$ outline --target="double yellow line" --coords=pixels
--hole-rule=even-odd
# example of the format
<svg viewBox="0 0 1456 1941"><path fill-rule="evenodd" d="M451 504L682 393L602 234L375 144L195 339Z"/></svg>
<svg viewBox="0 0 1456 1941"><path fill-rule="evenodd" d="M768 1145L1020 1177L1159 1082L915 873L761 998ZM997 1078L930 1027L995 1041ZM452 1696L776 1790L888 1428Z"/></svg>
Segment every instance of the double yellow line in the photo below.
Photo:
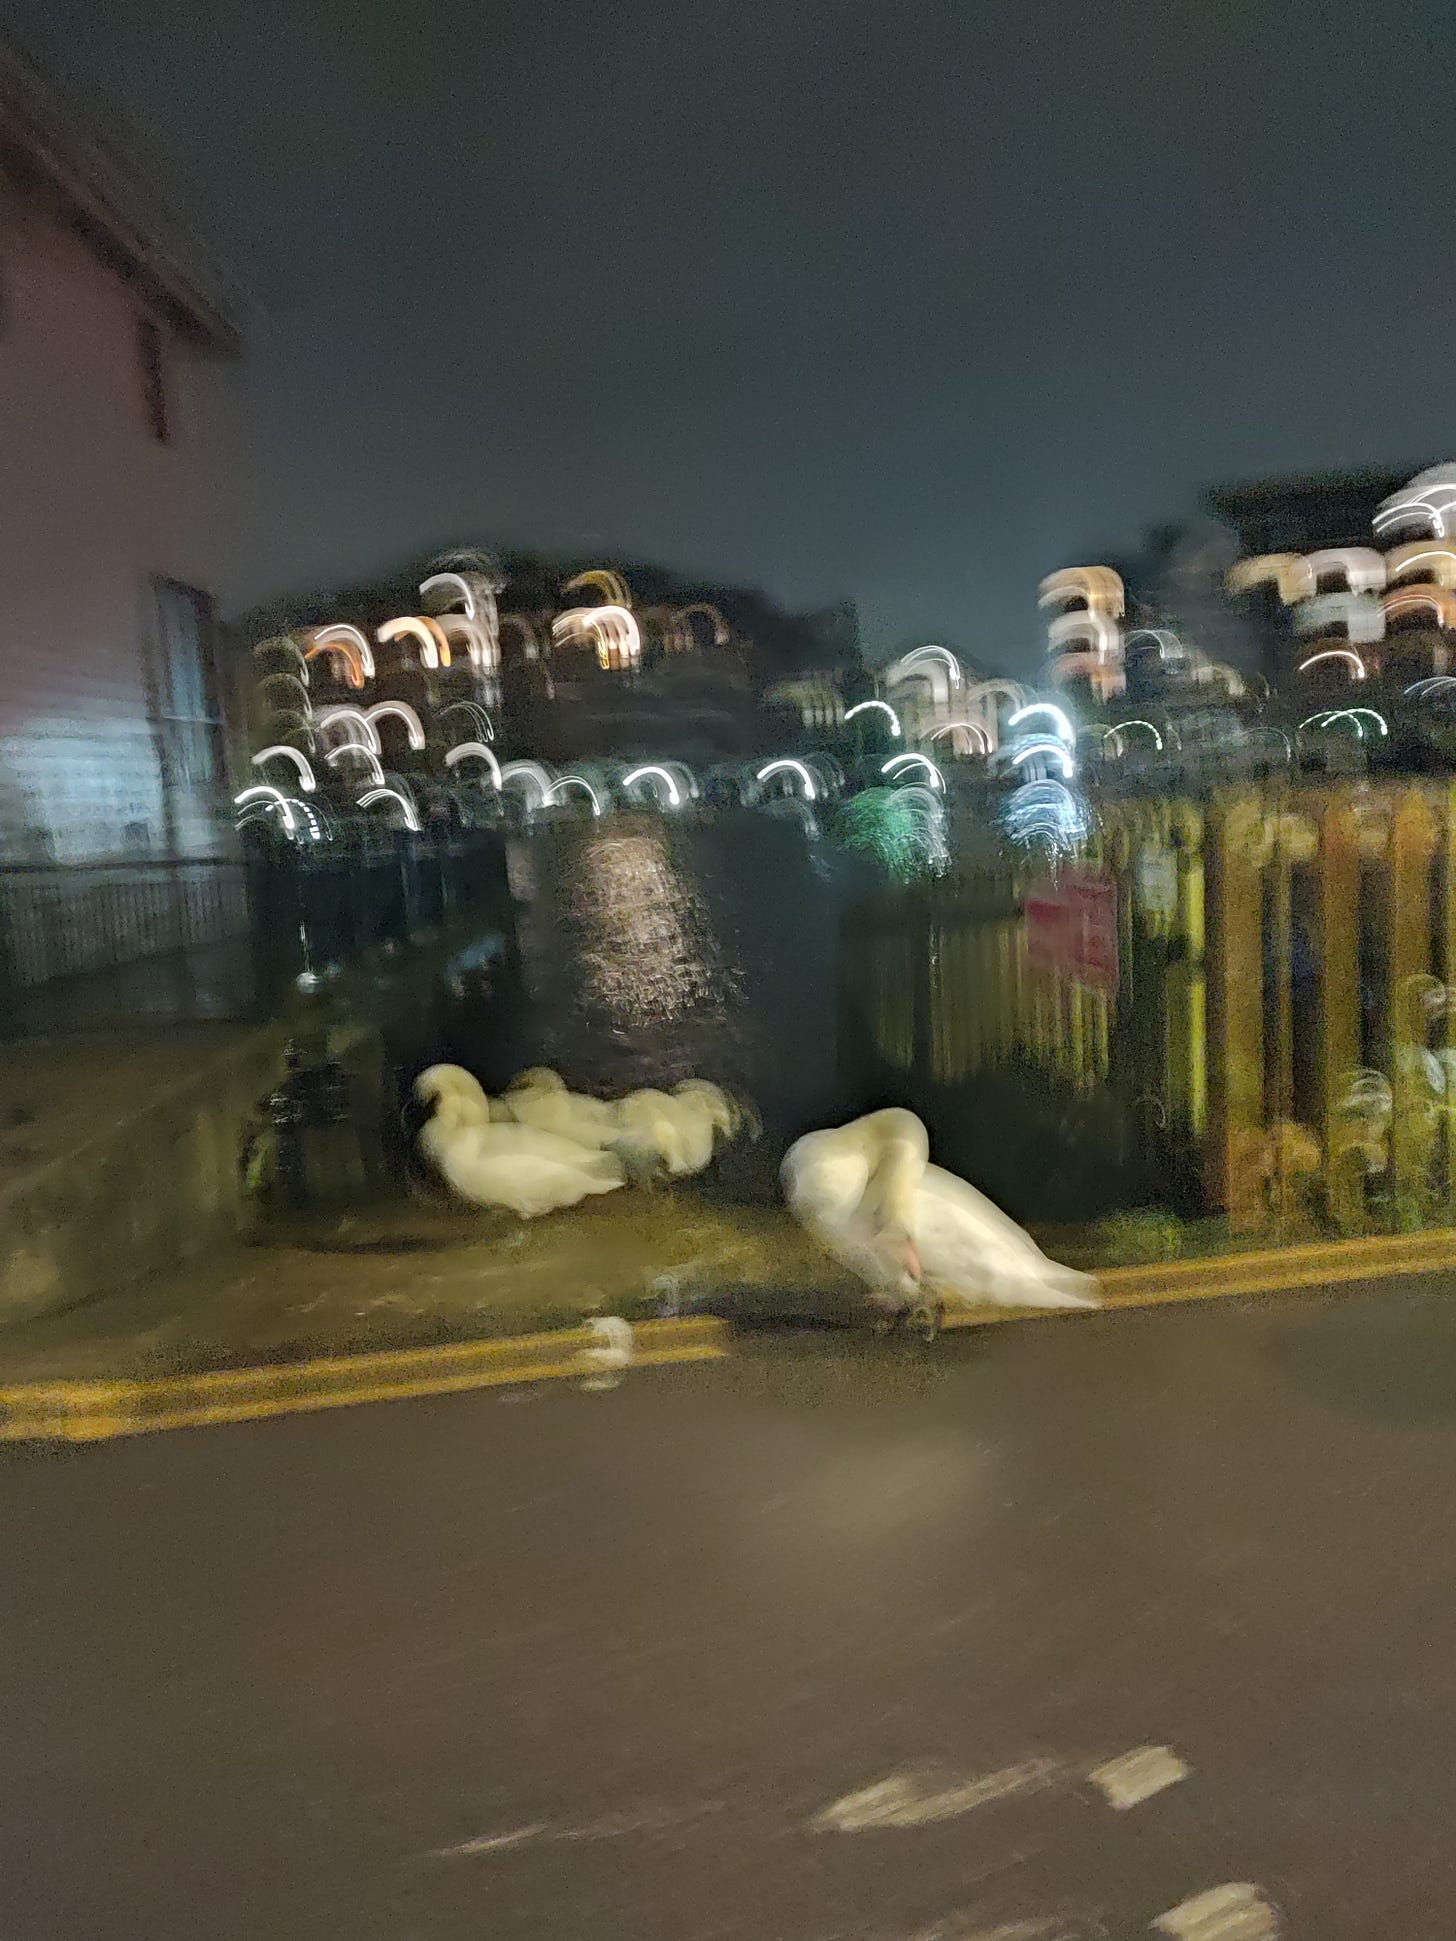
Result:
<svg viewBox="0 0 1456 1941"><path fill-rule="evenodd" d="M594 1372L583 1356L600 1345L590 1330L582 1328L472 1343L336 1357L232 1371L131 1381L33 1383L0 1388L0 1439L90 1441L157 1430L213 1425L365 1403L449 1393L475 1388L587 1376ZM727 1354L727 1323L711 1318L643 1322L634 1328L631 1368L716 1359Z"/></svg>

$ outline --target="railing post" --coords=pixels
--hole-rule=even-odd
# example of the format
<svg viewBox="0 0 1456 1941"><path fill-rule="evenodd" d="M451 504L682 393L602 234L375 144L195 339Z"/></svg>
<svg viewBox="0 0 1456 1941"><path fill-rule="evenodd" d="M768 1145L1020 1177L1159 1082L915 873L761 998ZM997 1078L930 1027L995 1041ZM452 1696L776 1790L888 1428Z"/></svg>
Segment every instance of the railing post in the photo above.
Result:
<svg viewBox="0 0 1456 1941"><path fill-rule="evenodd" d="M1264 1134L1264 1023L1263 886L1258 838L1263 824L1263 803L1251 794L1222 798L1210 817L1208 934L1207 945L1209 1032L1209 1123L1205 1167L1208 1200L1213 1207L1226 1210L1234 1231L1248 1231L1262 1224L1261 1184L1256 1159Z"/></svg>
<svg viewBox="0 0 1456 1941"><path fill-rule="evenodd" d="M1417 1218L1428 1190L1434 1107L1416 1054L1426 1048L1420 982L1430 970L1430 905L1429 870L1437 827L1424 796L1410 789L1402 795L1391 819L1389 846L1389 898L1387 912L1387 1042L1392 1093L1391 1164L1396 1213L1401 1225Z"/></svg>
<svg viewBox="0 0 1456 1941"><path fill-rule="evenodd" d="M1326 1201L1333 1221L1342 1233L1353 1234L1363 1224L1365 1211L1362 1173L1342 1146L1346 1097L1360 1058L1359 934L1360 930L1360 856L1358 823L1347 801L1336 793L1325 800L1320 825L1318 892L1319 1088Z"/></svg>

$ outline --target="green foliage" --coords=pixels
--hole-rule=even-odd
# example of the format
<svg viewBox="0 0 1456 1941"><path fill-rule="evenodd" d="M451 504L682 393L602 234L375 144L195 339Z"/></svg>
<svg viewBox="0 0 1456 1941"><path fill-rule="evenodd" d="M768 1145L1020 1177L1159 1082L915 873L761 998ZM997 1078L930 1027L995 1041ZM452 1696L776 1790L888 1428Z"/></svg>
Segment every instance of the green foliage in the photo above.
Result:
<svg viewBox="0 0 1456 1941"><path fill-rule="evenodd" d="M840 805L835 826L840 841L848 849L872 856L897 880L905 882L936 872L938 849L919 797L896 788L871 788L862 791Z"/></svg>
<svg viewBox="0 0 1456 1941"><path fill-rule="evenodd" d="M1111 1261L1130 1264L1172 1259L1182 1254L1184 1243L1184 1223L1164 1209L1146 1209L1112 1215L1099 1223L1096 1230L1099 1253Z"/></svg>

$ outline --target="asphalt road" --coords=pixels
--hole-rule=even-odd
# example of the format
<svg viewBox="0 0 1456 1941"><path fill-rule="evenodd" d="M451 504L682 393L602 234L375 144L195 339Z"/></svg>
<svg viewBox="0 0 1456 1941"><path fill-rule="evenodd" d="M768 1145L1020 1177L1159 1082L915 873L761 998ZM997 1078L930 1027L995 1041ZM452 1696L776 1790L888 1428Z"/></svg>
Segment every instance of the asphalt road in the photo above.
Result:
<svg viewBox="0 0 1456 1941"><path fill-rule="evenodd" d="M549 1384L514 1397L498 1391L0 1458L0 1941L587 1937L599 1941L1071 1941L1183 1932L1204 1941L1448 1941L1456 1931L1456 1531L1456 1288L1045 1321L948 1339L932 1350L797 1334L754 1340L728 1364L638 1373L609 1395ZM1147 1746L1175 1756L1143 1762L1162 1790L1119 1809L1093 1773ZM1246 1886L1200 1928L1180 1905L1231 1882Z"/></svg>

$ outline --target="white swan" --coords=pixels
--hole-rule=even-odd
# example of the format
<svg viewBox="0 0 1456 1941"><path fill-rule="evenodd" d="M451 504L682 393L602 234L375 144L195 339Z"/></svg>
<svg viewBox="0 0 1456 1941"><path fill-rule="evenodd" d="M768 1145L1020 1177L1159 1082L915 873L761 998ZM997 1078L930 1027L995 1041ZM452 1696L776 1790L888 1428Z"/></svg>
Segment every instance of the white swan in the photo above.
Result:
<svg viewBox="0 0 1456 1941"><path fill-rule="evenodd" d="M519 1074L494 1104L493 1113L506 1115L522 1124L569 1139L581 1146L603 1150L612 1144L620 1131L615 1108L610 1102L569 1091L559 1074L545 1068L532 1068Z"/></svg>
<svg viewBox="0 0 1456 1941"><path fill-rule="evenodd" d="M1100 1304L1095 1280L1050 1260L1014 1221L968 1183L929 1163L929 1140L924 1124L911 1112L894 1108L872 1113L842 1127L810 1133L791 1145L780 1170L786 1199L795 1219L865 1283L877 1305L901 1312L931 1303L969 1307L992 1305L1049 1308L1091 1307Z"/></svg>
<svg viewBox="0 0 1456 1941"><path fill-rule="evenodd" d="M679 1083L671 1093L646 1088L627 1095L616 1104L618 1131L613 1148L637 1168L660 1168L673 1178L687 1177L703 1172L713 1159L719 1138L732 1138L742 1120L738 1108L722 1089L706 1080L690 1079Z"/></svg>
<svg viewBox="0 0 1456 1941"><path fill-rule="evenodd" d="M508 1209L525 1219L578 1204L584 1198L613 1191L626 1182L617 1156L523 1124L491 1122L491 1104L474 1077L455 1066L434 1066L419 1075L414 1084L415 1095L435 1109L419 1135L419 1147L454 1193L474 1204Z"/></svg>

